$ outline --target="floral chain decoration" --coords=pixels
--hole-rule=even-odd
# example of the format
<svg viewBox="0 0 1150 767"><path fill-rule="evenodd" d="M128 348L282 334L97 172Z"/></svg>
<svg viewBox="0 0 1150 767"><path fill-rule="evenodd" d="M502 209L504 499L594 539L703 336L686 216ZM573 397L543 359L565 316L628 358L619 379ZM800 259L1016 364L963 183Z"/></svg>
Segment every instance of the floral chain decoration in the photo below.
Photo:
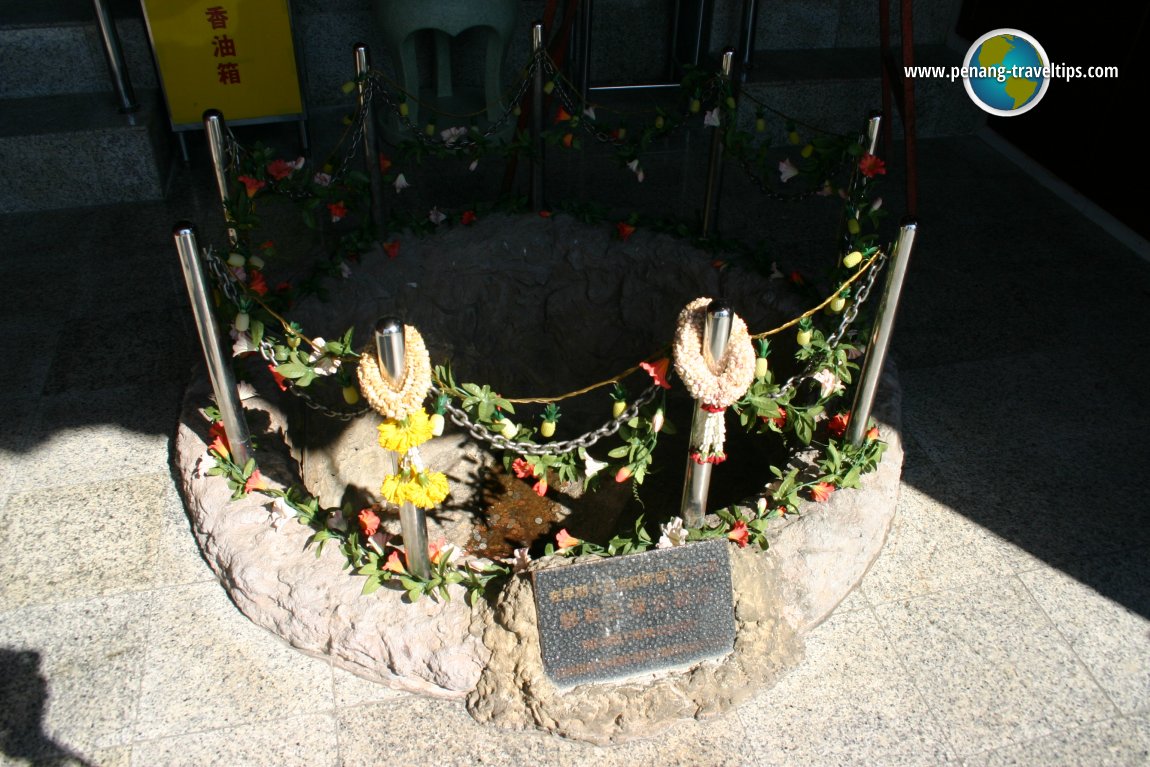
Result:
<svg viewBox="0 0 1150 767"><path fill-rule="evenodd" d="M702 297L690 302L680 313L673 344L675 369L688 392L707 415L691 433L690 440L691 458L698 463L720 463L727 458L724 451L726 410L744 395L754 378L756 355L745 322L733 314L728 342L723 356L711 364L706 361L704 348L704 327L708 308L712 302L710 298Z"/></svg>

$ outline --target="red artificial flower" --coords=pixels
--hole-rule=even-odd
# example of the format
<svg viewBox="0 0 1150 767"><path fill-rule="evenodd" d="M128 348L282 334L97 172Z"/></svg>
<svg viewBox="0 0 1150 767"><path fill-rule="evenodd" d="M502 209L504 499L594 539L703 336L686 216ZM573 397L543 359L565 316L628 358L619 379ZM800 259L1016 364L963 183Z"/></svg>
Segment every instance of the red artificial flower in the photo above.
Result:
<svg viewBox="0 0 1150 767"><path fill-rule="evenodd" d="M277 293L285 293L291 291L291 286L289 281L282 281L277 284L275 289Z"/></svg>
<svg viewBox="0 0 1150 767"><path fill-rule="evenodd" d="M237 178L244 186L249 198L253 197L262 189L266 186L266 182L249 176L242 175Z"/></svg>
<svg viewBox="0 0 1150 767"><path fill-rule="evenodd" d="M535 468L529 462L522 458L516 458L512 463L511 467L513 472L517 477L522 479L536 476Z"/></svg>
<svg viewBox="0 0 1150 767"><path fill-rule="evenodd" d="M211 423L209 430L209 435L215 438L221 438L227 445L227 436L225 428L222 421L215 421Z"/></svg>
<svg viewBox="0 0 1150 767"><path fill-rule="evenodd" d="M545 218L549 218L552 216L552 212L548 210L539 210L539 216Z"/></svg>
<svg viewBox="0 0 1150 767"><path fill-rule="evenodd" d="M845 432L849 423L850 413L838 413L829 420L827 426L829 432L835 436L841 438Z"/></svg>
<svg viewBox="0 0 1150 767"><path fill-rule="evenodd" d="M615 481L618 483L622 483L628 480L632 475L632 468L628 465L619 469L615 476Z"/></svg>
<svg viewBox="0 0 1150 767"><path fill-rule="evenodd" d="M389 258L394 259L399 255L400 243L397 239L383 244L384 249Z"/></svg>
<svg viewBox="0 0 1150 767"><path fill-rule="evenodd" d="M244 493L249 493L255 490L266 489L267 485L259 470L256 468L245 482L243 489Z"/></svg>
<svg viewBox="0 0 1150 767"><path fill-rule="evenodd" d="M260 270L251 270L249 273L249 281L248 286L251 291L261 296L267 295L269 289L265 278Z"/></svg>
<svg viewBox="0 0 1150 767"><path fill-rule="evenodd" d="M268 174L277 181L290 177L296 169L296 165L281 159L276 159L269 163L266 167Z"/></svg>
<svg viewBox="0 0 1150 767"><path fill-rule="evenodd" d="M208 450L216 454L221 458L226 459L230 458L230 451L225 438L221 436L216 436L214 440L209 444Z"/></svg>
<svg viewBox="0 0 1150 767"><path fill-rule="evenodd" d="M371 507L360 510L358 514L358 519L361 529L366 537L370 537L376 533L381 522L380 518Z"/></svg>
<svg viewBox="0 0 1150 767"><path fill-rule="evenodd" d="M389 571L399 574L406 574L406 569L400 559L399 552L393 550L387 559L383 569Z"/></svg>
<svg viewBox="0 0 1150 767"><path fill-rule="evenodd" d="M736 521L727 535L728 539L734 542L741 548L746 546L749 541L749 530L746 524L743 520Z"/></svg>
<svg viewBox="0 0 1150 767"><path fill-rule="evenodd" d="M621 221L616 223L616 231L620 240L626 242L632 234L636 231L636 227L626 222Z"/></svg>
<svg viewBox="0 0 1150 767"><path fill-rule="evenodd" d="M385 173L391 168L392 164L391 160L385 155L381 153L379 156L379 164L381 173Z"/></svg>
<svg viewBox="0 0 1150 767"><path fill-rule="evenodd" d="M884 161L872 154L867 153L860 158L859 165L859 170L866 178L872 178L877 175L885 175L886 171Z"/></svg>
<svg viewBox="0 0 1150 767"><path fill-rule="evenodd" d="M335 223L339 221L347 215L348 211L343 201L336 201L338 202L326 204L330 212L332 222Z"/></svg>
<svg viewBox="0 0 1150 767"><path fill-rule="evenodd" d="M569 133L564 135L562 139L562 143L565 148L572 148L574 142L574 138L573 134Z"/></svg>
<svg viewBox="0 0 1150 767"><path fill-rule="evenodd" d="M817 502L823 502L827 500L834 491L835 487L832 484L823 482L824 483L817 483L811 487L811 497Z"/></svg>
<svg viewBox="0 0 1150 767"><path fill-rule="evenodd" d="M721 271L726 268L727 264L726 260L719 259L715 259L711 262L711 266L716 270Z"/></svg>
<svg viewBox="0 0 1150 767"><path fill-rule="evenodd" d="M670 389L671 386L667 379L668 370L670 363L670 359L665 357L657 360L653 363L649 362L644 362L640 363L640 368L647 372L654 380L657 385L664 389Z"/></svg>
<svg viewBox="0 0 1150 767"><path fill-rule="evenodd" d="M449 547L445 539L441 539L437 542L429 543L428 550L429 559L432 564L438 565L444 554L452 551L454 547Z"/></svg>
<svg viewBox="0 0 1150 767"><path fill-rule="evenodd" d="M878 439L880 435L877 426L872 426L866 433L865 437L867 441L874 441Z"/></svg>
<svg viewBox="0 0 1150 767"><path fill-rule="evenodd" d="M781 430L786 426L787 420L787 412L782 406L777 406L777 411L778 415L776 417L760 416L761 420L774 425L777 429Z"/></svg>
<svg viewBox="0 0 1150 767"><path fill-rule="evenodd" d="M465 226L468 226L474 223L477 219L476 213L472 210L466 210L461 215L460 223Z"/></svg>
<svg viewBox="0 0 1150 767"><path fill-rule="evenodd" d="M563 122L571 120L571 116L563 107L559 107L554 122L556 123Z"/></svg>
<svg viewBox="0 0 1150 767"><path fill-rule="evenodd" d="M271 373L276 384L282 392L287 390L287 380L283 375L278 372L275 365L269 364L268 368Z"/></svg>
<svg viewBox="0 0 1150 767"><path fill-rule="evenodd" d="M565 528L559 531L556 536L556 540L559 550L564 550L576 546L582 542L581 540L570 535Z"/></svg>
<svg viewBox="0 0 1150 767"><path fill-rule="evenodd" d="M791 283L797 285L801 285L805 284L805 280L802 275L799 271L796 270L791 272L788 278Z"/></svg>
<svg viewBox="0 0 1150 767"><path fill-rule="evenodd" d="M548 482L546 476L539 479L532 487L533 491L539 496L541 497L545 496L548 490Z"/></svg>
<svg viewBox="0 0 1150 767"><path fill-rule="evenodd" d="M275 251L275 244L273 240L267 240L259 245L260 249L265 252L265 255L274 255Z"/></svg>

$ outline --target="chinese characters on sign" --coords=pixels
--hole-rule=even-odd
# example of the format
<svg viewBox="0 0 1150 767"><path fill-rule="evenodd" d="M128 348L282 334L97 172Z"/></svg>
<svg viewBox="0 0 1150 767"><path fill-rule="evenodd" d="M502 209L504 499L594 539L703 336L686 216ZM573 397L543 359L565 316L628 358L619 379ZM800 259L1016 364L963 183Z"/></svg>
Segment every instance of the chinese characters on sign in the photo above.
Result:
<svg viewBox="0 0 1150 767"><path fill-rule="evenodd" d="M303 111L287 0L227 0L223 3L212 0L143 0L149 33L158 62L165 95L174 129L200 127L204 110L219 109L229 122L303 118Z"/></svg>
<svg viewBox="0 0 1150 767"><path fill-rule="evenodd" d="M684 664L727 654L734 645L734 619L727 542L719 540L533 573L544 669L553 680L562 686L607 679Z"/></svg>

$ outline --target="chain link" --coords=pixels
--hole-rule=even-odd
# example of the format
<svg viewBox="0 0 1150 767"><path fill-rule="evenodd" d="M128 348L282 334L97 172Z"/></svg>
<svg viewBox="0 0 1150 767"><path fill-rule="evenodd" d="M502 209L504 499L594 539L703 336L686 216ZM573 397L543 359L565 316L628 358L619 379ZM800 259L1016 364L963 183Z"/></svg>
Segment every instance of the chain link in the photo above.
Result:
<svg viewBox="0 0 1150 767"><path fill-rule="evenodd" d="M497 449L508 450L524 455L545 455L556 456L568 454L582 448L590 448L602 439L612 436L626 423L637 416L640 409L651 401L661 389L657 384L653 384L631 403L620 416L607 422L602 426L573 440L552 442L540 445L532 442L515 442L492 432L472 422L465 411L448 400L446 409L453 423L467 431L471 437L479 441L488 443ZM443 391L433 384L430 391L432 396L439 396Z"/></svg>

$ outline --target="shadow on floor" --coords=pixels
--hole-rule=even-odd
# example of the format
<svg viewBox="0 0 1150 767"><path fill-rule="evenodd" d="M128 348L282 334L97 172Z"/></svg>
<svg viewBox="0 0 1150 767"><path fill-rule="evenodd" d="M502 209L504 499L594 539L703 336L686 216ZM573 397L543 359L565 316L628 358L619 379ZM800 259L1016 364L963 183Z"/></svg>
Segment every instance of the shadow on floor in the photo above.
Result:
<svg viewBox="0 0 1150 767"><path fill-rule="evenodd" d="M43 732L43 719L48 696L47 682L40 670L41 659L39 653L0 648L0 739L0 753L15 759L23 759L40 767L91 767L91 763L65 746L52 740Z"/></svg>

